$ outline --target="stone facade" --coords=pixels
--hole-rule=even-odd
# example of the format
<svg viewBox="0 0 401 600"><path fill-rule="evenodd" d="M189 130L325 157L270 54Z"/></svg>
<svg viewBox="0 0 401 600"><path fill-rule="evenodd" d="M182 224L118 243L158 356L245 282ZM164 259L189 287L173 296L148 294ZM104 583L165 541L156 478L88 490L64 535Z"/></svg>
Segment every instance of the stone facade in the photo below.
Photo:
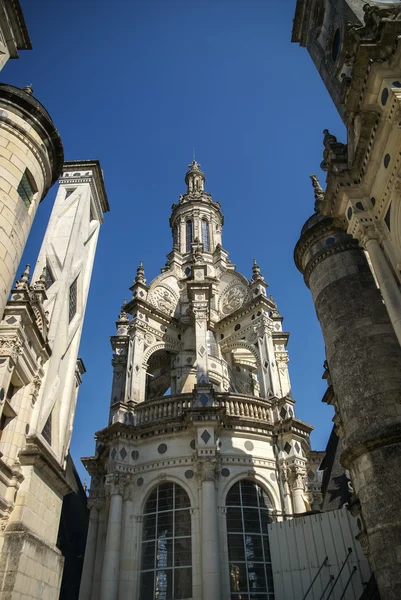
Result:
<svg viewBox="0 0 401 600"><path fill-rule="evenodd" d="M0 71L5 65L9 58L18 58L19 54L18 50L28 50L32 49L31 42L19 1L20 0L0 0Z"/></svg>
<svg viewBox="0 0 401 600"><path fill-rule="evenodd" d="M195 160L186 175L187 191L172 208L171 225L174 246L162 271L148 286L142 262L132 287L132 297L122 308L116 324L118 333L111 338L113 350L113 379L108 427L96 433L96 454L82 460L92 478L89 496L91 517L79 600L128 600L161 597L170 584L175 588L174 597L219 600L241 590L241 598L249 599L253 589L266 590L266 598L274 598L271 564L266 551L258 569L248 578L243 573L245 557L239 566L232 562L231 514L230 501L233 490L257 490L263 501L263 520L281 520L306 511L318 503L319 487L315 474L319 460L308 461L310 426L296 418L288 371L287 334L282 327L282 318L274 299L266 293L267 285L255 260L250 281L238 272L221 245L223 218L219 205L204 190L205 177ZM149 503L169 492L186 498L190 518L184 563L171 560L170 542L163 539L175 536L168 529L148 544ZM152 571L145 554L153 543L157 543L157 566Z"/></svg>
<svg viewBox="0 0 401 600"><path fill-rule="evenodd" d="M0 318L3 313L38 205L61 172L63 161L63 149L60 137L47 111L32 95L32 87L22 89L1 83L0 88Z"/></svg>
<svg viewBox="0 0 401 600"><path fill-rule="evenodd" d="M58 598L64 562L61 551L56 547L63 497L72 490L65 475L65 458L68 454L79 384L85 368L78 356L78 351L99 230L108 206L101 169L97 160L64 163L58 192L31 283L29 265L17 283L5 308L3 318L0 322L0 522L0 596L6 600L19 600L22 594L30 598Z"/></svg>
<svg viewBox="0 0 401 600"><path fill-rule="evenodd" d="M401 48L399 42L401 31L401 5L397 2L374 2L297 0L292 40L307 48L346 127L347 143L340 142L329 130L324 131L322 168L327 174L327 185L324 193L316 177L312 176L315 193L315 214L304 226L295 252L296 262L311 290L326 344L328 389L325 399L336 408L335 425L343 450L341 461L350 474L355 495L352 510L358 516L359 538L370 560L383 600L398 598L401 581L400 511L401 507L398 473L401 467L400 379L401 305L400 171L401 141L400 126Z"/></svg>

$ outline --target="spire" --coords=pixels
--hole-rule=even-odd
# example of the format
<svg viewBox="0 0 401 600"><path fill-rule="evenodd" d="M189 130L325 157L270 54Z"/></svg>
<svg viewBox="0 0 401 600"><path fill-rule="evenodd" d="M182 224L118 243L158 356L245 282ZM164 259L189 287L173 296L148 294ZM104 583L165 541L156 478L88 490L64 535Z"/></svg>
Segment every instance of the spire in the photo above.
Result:
<svg viewBox="0 0 401 600"><path fill-rule="evenodd" d="M320 184L316 175L312 174L310 177L312 181L312 185L314 189L315 204L314 207L315 212L316 212L320 213L324 199L324 192Z"/></svg>
<svg viewBox="0 0 401 600"><path fill-rule="evenodd" d="M146 280L144 276L145 273L143 265L143 261L140 261L140 262L139 266L137 270L137 274L134 282L135 284L140 283L145 285L146 284Z"/></svg>
<svg viewBox="0 0 401 600"><path fill-rule="evenodd" d="M264 277L261 275L261 271L259 266L257 263L255 257L253 260L253 265L252 269L253 273L252 278L252 282L259 281L264 281Z"/></svg>
<svg viewBox="0 0 401 600"><path fill-rule="evenodd" d="M29 280L30 272L30 266L31 265L27 264L25 269L21 276L21 279L16 282L16 289L28 289Z"/></svg>
<svg viewBox="0 0 401 600"><path fill-rule="evenodd" d="M204 191L205 178L204 174L200 168L200 164L194 159L190 165L185 177L185 181L187 185L187 193L194 193Z"/></svg>
<svg viewBox="0 0 401 600"><path fill-rule="evenodd" d="M118 321L119 323L124 322L128 322L129 319L128 318L127 312L125 310L125 306L127 301L125 297L124 300L123 304L121 308L121 311L118 317Z"/></svg>

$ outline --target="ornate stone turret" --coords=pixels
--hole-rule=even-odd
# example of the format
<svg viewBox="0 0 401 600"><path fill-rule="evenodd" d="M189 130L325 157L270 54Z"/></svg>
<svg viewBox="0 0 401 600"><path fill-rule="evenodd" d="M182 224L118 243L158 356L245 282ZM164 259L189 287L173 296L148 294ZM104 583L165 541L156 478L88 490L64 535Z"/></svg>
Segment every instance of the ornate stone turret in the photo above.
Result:
<svg viewBox="0 0 401 600"><path fill-rule="evenodd" d="M147 286L141 262L132 289L132 299L124 306L117 323L117 335L112 337L113 357L113 378L108 426L97 434L97 455L83 460L92 477L90 500L94 507L88 539L80 600L102 599L129 598L154 597L157 584L152 571L150 577L133 569L135 564L142 564L140 543L133 551L133 539L145 539L140 518L132 519L143 512L149 494L164 494L170 484L190 495L192 504L200 507L193 514L193 546L202 560L193 559L193 573L201 584L192 592L192 572L190 568L175 594L184 598L219 600L229 594L223 583L230 570L227 554L221 559L220 533L226 515L220 509L229 489L243 478L265 499L262 503L273 517L304 512L308 506L309 493L305 479L311 426L296 419L289 377L287 346L289 334L282 330L282 319L274 301L266 295L267 285L255 260L251 282L237 271L221 246L222 215L219 206L204 190L205 177L195 160L186 175L187 191L173 207L170 223L174 233L174 246L167 266ZM105 546L95 541L102 514L109 514ZM285 496L281 492L281 476L287 470L289 483ZM260 589L272 590L270 580L263 574ZM182 566L192 565L191 551L189 547ZM167 586L173 585L171 572L166 573Z"/></svg>

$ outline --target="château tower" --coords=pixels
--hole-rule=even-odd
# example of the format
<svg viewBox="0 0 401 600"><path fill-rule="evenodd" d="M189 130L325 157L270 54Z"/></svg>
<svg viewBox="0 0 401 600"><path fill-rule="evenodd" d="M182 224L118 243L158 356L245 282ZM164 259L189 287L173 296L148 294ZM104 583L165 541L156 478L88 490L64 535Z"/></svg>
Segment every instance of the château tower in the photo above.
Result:
<svg viewBox="0 0 401 600"><path fill-rule="evenodd" d="M297 0L292 40L306 47L329 92L346 128L346 144L324 129L322 170L328 174L325 192L313 175L317 211L303 227L295 252L296 263L311 291L325 341L327 360L326 376L330 384L328 396L336 411L335 426L343 448L341 463L350 472L354 493L351 511L358 516L359 538L372 566L382 600L395 600L400 596L401 576L400 539L401 535L399 471L401 467L401 381L400 377L401 363L401 213L400 208L401 106L401 2L379 0L366 2L325 0Z"/></svg>
<svg viewBox="0 0 401 600"><path fill-rule="evenodd" d="M111 338L113 350L113 382L108 426L96 433L96 455L82 460L91 476L89 499L91 517L79 600L136 600L155 597L219 600L230 597L250 600L254 589L265 590L263 598L274 599L273 581L267 524L319 506L318 488L311 494L307 481L309 438L312 427L296 418L288 370L287 334L282 327L283 320L275 301L266 292L268 286L255 260L250 281L235 269L222 245L223 217L220 206L205 190L205 177L198 163L193 160L185 177L187 190L171 208L172 250L160 274L147 284L142 261L132 286L132 298L122 306L116 325L116 335ZM254 531L258 544L247 535Z"/></svg>

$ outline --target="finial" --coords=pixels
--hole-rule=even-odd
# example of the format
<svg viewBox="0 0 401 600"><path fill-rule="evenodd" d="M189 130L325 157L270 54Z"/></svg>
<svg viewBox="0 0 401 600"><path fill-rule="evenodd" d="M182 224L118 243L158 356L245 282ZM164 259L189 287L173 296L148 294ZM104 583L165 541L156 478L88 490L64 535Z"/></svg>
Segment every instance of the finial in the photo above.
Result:
<svg viewBox="0 0 401 600"><path fill-rule="evenodd" d="M140 261L140 262L139 266L137 270L137 274L135 278L135 284L140 283L145 285L146 284L146 280L144 276L145 273L143 265L143 261Z"/></svg>
<svg viewBox="0 0 401 600"><path fill-rule="evenodd" d="M195 154L195 148L193 148L193 161L195 162L196 161Z"/></svg>
<svg viewBox="0 0 401 600"><path fill-rule="evenodd" d="M30 84L21 89L27 93L27 94L32 95L33 95L33 89L32 84Z"/></svg>
<svg viewBox="0 0 401 600"><path fill-rule="evenodd" d="M259 266L257 263L256 258L253 259L253 263L252 272L253 270L252 280L253 282L258 281L264 281L264 279L262 275L261 276L261 271Z"/></svg>
<svg viewBox="0 0 401 600"><path fill-rule="evenodd" d="M314 191L315 203L314 208L315 212L321 212L322 204L323 206L324 196L324 192L322 188L316 175L312 174L310 177Z"/></svg>
<svg viewBox="0 0 401 600"><path fill-rule="evenodd" d="M47 270L46 265L43 269L41 274L38 280L35 282L34 287L36 291L45 291L46 287L46 278Z"/></svg>
<svg viewBox="0 0 401 600"><path fill-rule="evenodd" d="M125 297L124 300L123 304L121 308L121 311L118 317L118 321L121 322L128 322L129 319L128 318L127 312L125 311L126 299Z"/></svg>
<svg viewBox="0 0 401 600"><path fill-rule="evenodd" d="M16 282L16 288L19 289L27 289L28 287L30 272L30 266L31 265L27 264L25 269L21 276L21 279Z"/></svg>

